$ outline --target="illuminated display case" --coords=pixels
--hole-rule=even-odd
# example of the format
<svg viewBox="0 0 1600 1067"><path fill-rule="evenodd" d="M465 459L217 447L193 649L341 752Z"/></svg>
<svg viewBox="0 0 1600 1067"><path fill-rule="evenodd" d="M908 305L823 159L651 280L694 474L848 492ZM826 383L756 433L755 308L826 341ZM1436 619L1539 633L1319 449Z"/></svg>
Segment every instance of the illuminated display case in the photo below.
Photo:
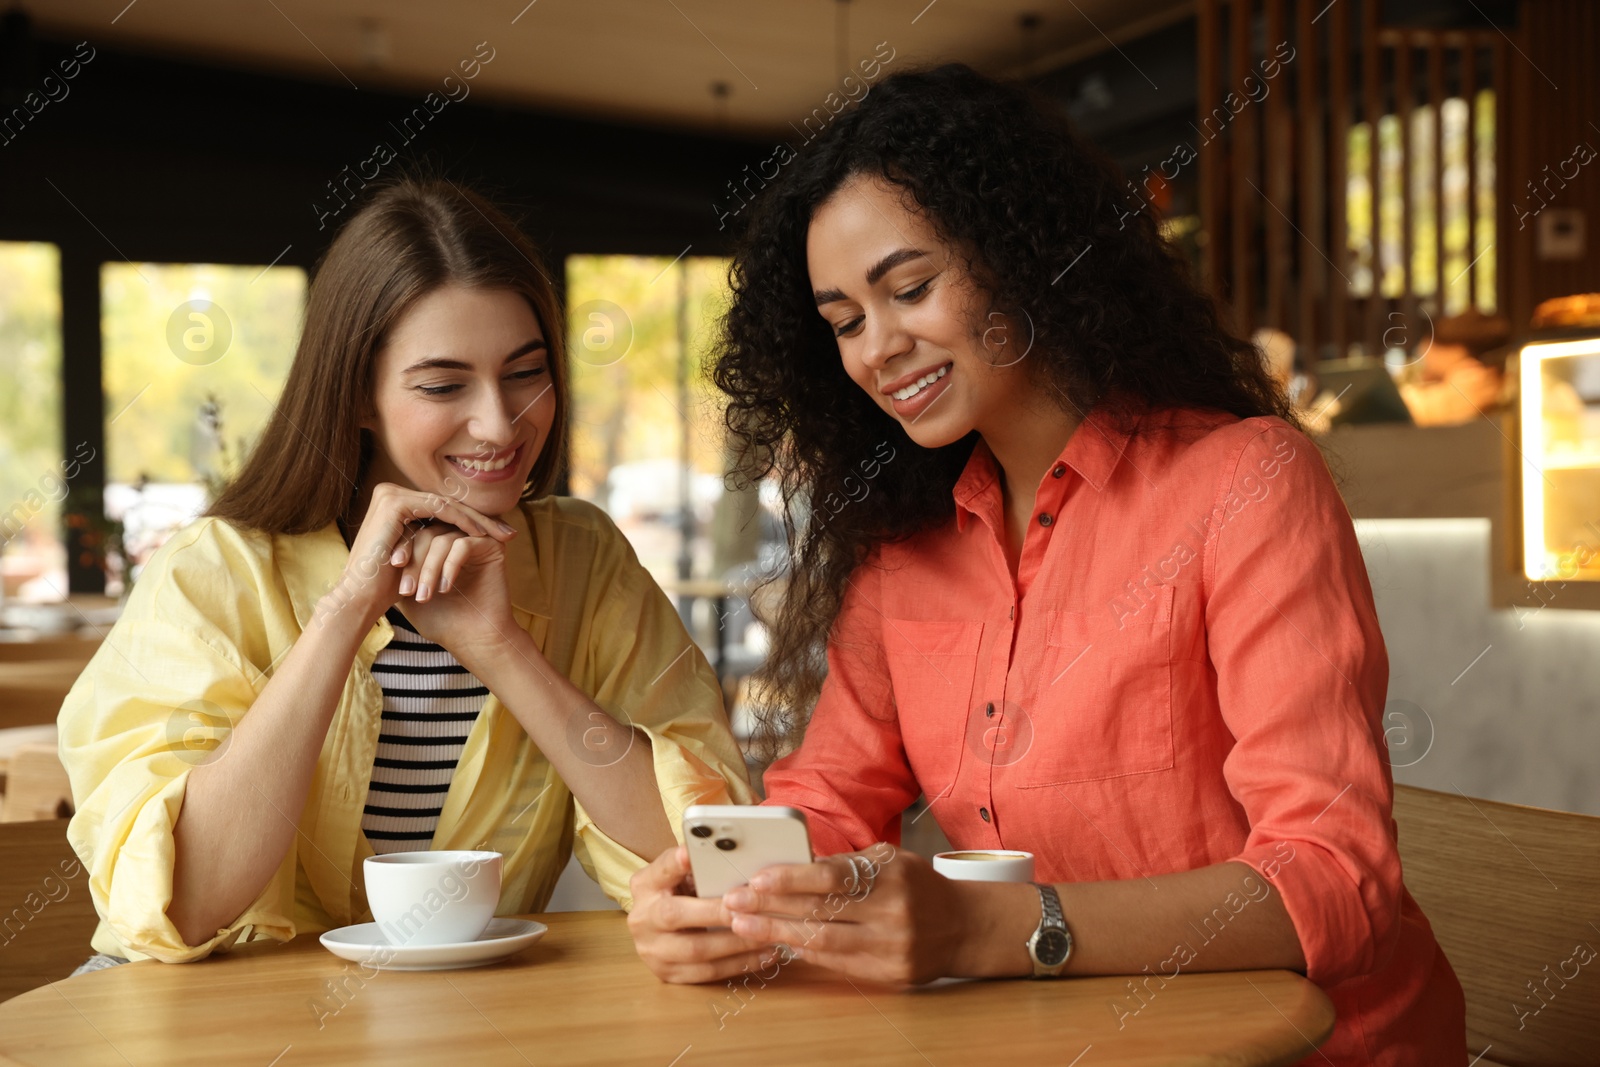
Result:
<svg viewBox="0 0 1600 1067"><path fill-rule="evenodd" d="M1520 358L1520 396L1523 571L1529 580L1549 582L1600 582L1600 331L1589 331L1588 335L1536 341L1522 347Z"/></svg>

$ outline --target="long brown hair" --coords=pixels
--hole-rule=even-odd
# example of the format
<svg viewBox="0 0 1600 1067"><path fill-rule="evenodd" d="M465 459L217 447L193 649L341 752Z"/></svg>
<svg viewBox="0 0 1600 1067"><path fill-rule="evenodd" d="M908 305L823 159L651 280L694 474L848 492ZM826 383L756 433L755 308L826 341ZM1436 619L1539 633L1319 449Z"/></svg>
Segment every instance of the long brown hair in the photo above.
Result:
<svg viewBox="0 0 1600 1067"><path fill-rule="evenodd" d="M527 300L543 331L556 407L553 425L521 495L526 501L551 492L563 463L569 405L563 327L558 298L536 248L513 220L486 199L449 181L403 179L380 190L342 228L320 262L310 288L305 323L284 390L262 436L241 471L205 513L236 524L273 533L302 533L320 529L337 519L358 520L351 511L371 461L373 442L358 422L373 406L375 360L395 325L419 299L446 285L517 292Z"/></svg>

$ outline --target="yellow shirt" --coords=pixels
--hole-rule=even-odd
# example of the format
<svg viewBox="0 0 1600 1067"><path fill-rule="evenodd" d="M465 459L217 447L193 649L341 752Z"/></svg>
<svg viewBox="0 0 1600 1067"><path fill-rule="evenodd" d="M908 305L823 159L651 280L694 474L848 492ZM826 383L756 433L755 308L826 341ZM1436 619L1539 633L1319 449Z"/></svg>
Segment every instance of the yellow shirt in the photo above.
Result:
<svg viewBox="0 0 1600 1067"><path fill-rule="evenodd" d="M183 802L188 773L224 742L231 724L247 711L345 569L349 551L335 526L305 535L268 535L207 518L180 531L149 561L118 622L67 696L59 718L60 750L77 806L67 837L88 870L91 894L102 921L91 943L97 952L178 963L197 959L242 940L283 939L370 920L363 884L363 859L373 853L360 826L380 732L382 693L369 668L394 631L381 617L359 649L325 737L297 835L273 878L236 921L199 945L187 946L165 913L173 895L174 826ZM505 517L519 532L506 546L512 612L553 665L606 711L649 734L657 782L676 835L684 808L693 803L750 803L744 762L729 729L716 678L668 601L603 511L571 498L545 497ZM572 851L610 897L630 908L629 877L645 862L600 831L512 715L491 695L470 731L444 803L431 849L490 849L504 854L500 915L542 911Z"/></svg>

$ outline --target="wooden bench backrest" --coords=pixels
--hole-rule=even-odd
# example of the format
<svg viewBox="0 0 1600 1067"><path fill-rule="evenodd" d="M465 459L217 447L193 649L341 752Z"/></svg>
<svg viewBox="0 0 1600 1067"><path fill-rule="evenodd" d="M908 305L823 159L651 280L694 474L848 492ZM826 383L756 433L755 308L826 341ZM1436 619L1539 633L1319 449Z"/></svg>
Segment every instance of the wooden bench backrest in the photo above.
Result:
<svg viewBox="0 0 1600 1067"><path fill-rule="evenodd" d="M98 637L58 636L29 641L0 641L0 664L19 662L33 662L43 660L62 660L86 664L100 647L102 639Z"/></svg>
<svg viewBox="0 0 1600 1067"><path fill-rule="evenodd" d="M85 668L86 663L70 659L51 659L14 662L0 662L0 729L48 724L56 721L65 697Z"/></svg>
<svg viewBox="0 0 1600 1067"><path fill-rule="evenodd" d="M1501 803L1412 787L1396 786L1395 811L1405 883L1421 907L1462 984L1466 997L1469 1056L1489 1050L1484 1059L1514 1067L1591 1067L1600 1061L1600 912L1600 818Z"/></svg>
<svg viewBox="0 0 1600 1067"><path fill-rule="evenodd" d="M74 810L70 780L54 744L29 744L18 746L7 758L4 798L0 800L0 823L28 822L70 817ZM0 897L0 906L6 902Z"/></svg>
<svg viewBox="0 0 1600 1067"><path fill-rule="evenodd" d="M98 921L88 887L88 875L66 841L66 818L45 821L0 824L0 1001L67 976L93 953L89 943Z"/></svg>

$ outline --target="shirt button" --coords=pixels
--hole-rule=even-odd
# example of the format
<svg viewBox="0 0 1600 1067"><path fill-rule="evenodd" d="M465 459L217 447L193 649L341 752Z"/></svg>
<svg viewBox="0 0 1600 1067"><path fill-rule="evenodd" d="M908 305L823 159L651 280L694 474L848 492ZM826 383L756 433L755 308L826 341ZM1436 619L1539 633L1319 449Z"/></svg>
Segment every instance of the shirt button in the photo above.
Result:
<svg viewBox="0 0 1600 1067"><path fill-rule="evenodd" d="M994 704L991 702L986 704L985 713L987 717L992 717L995 713Z"/></svg>
<svg viewBox="0 0 1600 1067"><path fill-rule="evenodd" d="M990 813L986 807L979 807L979 813L981 817L986 823L991 821Z"/></svg>
<svg viewBox="0 0 1600 1067"><path fill-rule="evenodd" d="M1057 465L1052 471L1052 476L1056 478L1060 478L1064 476L1066 469L1064 465Z"/></svg>
<svg viewBox="0 0 1600 1067"><path fill-rule="evenodd" d="M1048 513L1041 513L1038 520L1041 526L1048 527L1053 523L1053 517Z"/></svg>

